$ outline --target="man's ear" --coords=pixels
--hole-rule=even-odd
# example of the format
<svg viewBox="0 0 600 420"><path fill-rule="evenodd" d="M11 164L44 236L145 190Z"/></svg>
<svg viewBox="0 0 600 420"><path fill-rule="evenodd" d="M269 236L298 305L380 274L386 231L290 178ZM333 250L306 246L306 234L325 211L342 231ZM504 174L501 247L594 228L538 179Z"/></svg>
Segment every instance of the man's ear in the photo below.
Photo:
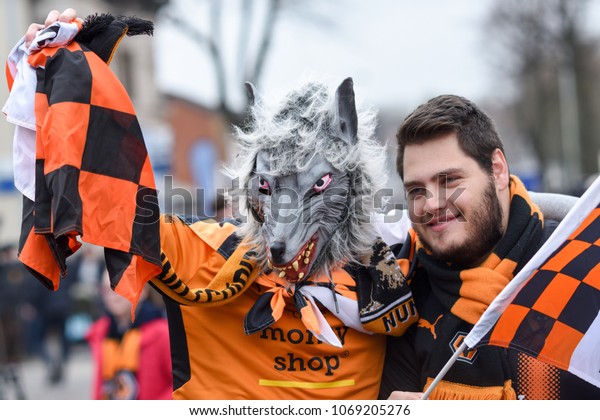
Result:
<svg viewBox="0 0 600 420"><path fill-rule="evenodd" d="M503 152L497 148L492 154L491 160L492 162L492 175L494 176L496 187L499 191L503 191L509 187L510 180L510 176L508 164Z"/></svg>

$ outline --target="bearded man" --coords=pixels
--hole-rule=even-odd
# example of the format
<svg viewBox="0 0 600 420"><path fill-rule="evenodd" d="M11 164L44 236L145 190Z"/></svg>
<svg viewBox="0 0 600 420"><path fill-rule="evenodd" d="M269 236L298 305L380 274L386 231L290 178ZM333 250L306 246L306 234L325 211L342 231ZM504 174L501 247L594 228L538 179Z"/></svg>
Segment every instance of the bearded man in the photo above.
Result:
<svg viewBox="0 0 600 420"><path fill-rule="evenodd" d="M546 219L518 177L510 174L502 143L492 120L480 109L467 99L450 94L434 98L419 107L405 119L397 134L398 145L397 170L404 184L412 227L406 241L396 254L405 270L413 293L420 319L402 338L389 340L386 365L381 392L382 397L405 399L418 393L425 391L491 302L540 247L557 225L555 221ZM567 372L543 363L515 350L488 346L468 351L461 356L430 395L429 399L600 399L600 389Z"/></svg>

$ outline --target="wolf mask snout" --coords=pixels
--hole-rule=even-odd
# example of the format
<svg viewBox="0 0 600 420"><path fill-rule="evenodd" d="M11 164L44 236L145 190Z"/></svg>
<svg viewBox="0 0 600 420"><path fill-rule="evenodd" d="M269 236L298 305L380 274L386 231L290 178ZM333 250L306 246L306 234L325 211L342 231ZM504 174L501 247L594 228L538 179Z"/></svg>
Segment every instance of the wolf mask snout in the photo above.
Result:
<svg viewBox="0 0 600 420"><path fill-rule="evenodd" d="M270 254L270 258L274 265L281 265L286 263L285 258L286 244L282 241L277 241L271 245L270 250L269 248Z"/></svg>

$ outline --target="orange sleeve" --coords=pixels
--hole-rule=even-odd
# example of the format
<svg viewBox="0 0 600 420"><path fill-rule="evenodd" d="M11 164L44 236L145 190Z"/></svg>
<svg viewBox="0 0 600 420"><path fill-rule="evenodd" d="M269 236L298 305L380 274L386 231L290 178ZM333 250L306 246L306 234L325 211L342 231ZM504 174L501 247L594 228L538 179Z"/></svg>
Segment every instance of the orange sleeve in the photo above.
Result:
<svg viewBox="0 0 600 420"><path fill-rule="evenodd" d="M168 296L183 304L190 304L190 297L184 296L184 288L193 290L205 288L210 286L227 261L228 257L236 250L238 243L232 240L235 236L236 226L230 223L217 223L210 221L201 221L189 224L178 217L173 215L162 215L160 221L160 232L161 254L163 270L161 274L152 280L153 284ZM176 286L174 282L181 282Z"/></svg>

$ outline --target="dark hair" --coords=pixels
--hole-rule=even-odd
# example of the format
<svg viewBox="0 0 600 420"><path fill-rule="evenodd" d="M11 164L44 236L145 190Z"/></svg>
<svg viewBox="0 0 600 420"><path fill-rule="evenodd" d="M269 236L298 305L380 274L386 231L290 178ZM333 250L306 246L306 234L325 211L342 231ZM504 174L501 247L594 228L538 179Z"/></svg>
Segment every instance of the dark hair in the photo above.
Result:
<svg viewBox="0 0 600 420"><path fill-rule="evenodd" d="M403 180L403 162L405 147L410 144L422 144L427 141L456 132L461 149L476 161L484 171L491 173L492 169L491 157L494 150L499 149L504 153L503 146L493 122L490 117L470 101L462 97L453 95L442 95L434 98L416 108L403 122L396 135L398 143L397 164L397 172Z"/></svg>

